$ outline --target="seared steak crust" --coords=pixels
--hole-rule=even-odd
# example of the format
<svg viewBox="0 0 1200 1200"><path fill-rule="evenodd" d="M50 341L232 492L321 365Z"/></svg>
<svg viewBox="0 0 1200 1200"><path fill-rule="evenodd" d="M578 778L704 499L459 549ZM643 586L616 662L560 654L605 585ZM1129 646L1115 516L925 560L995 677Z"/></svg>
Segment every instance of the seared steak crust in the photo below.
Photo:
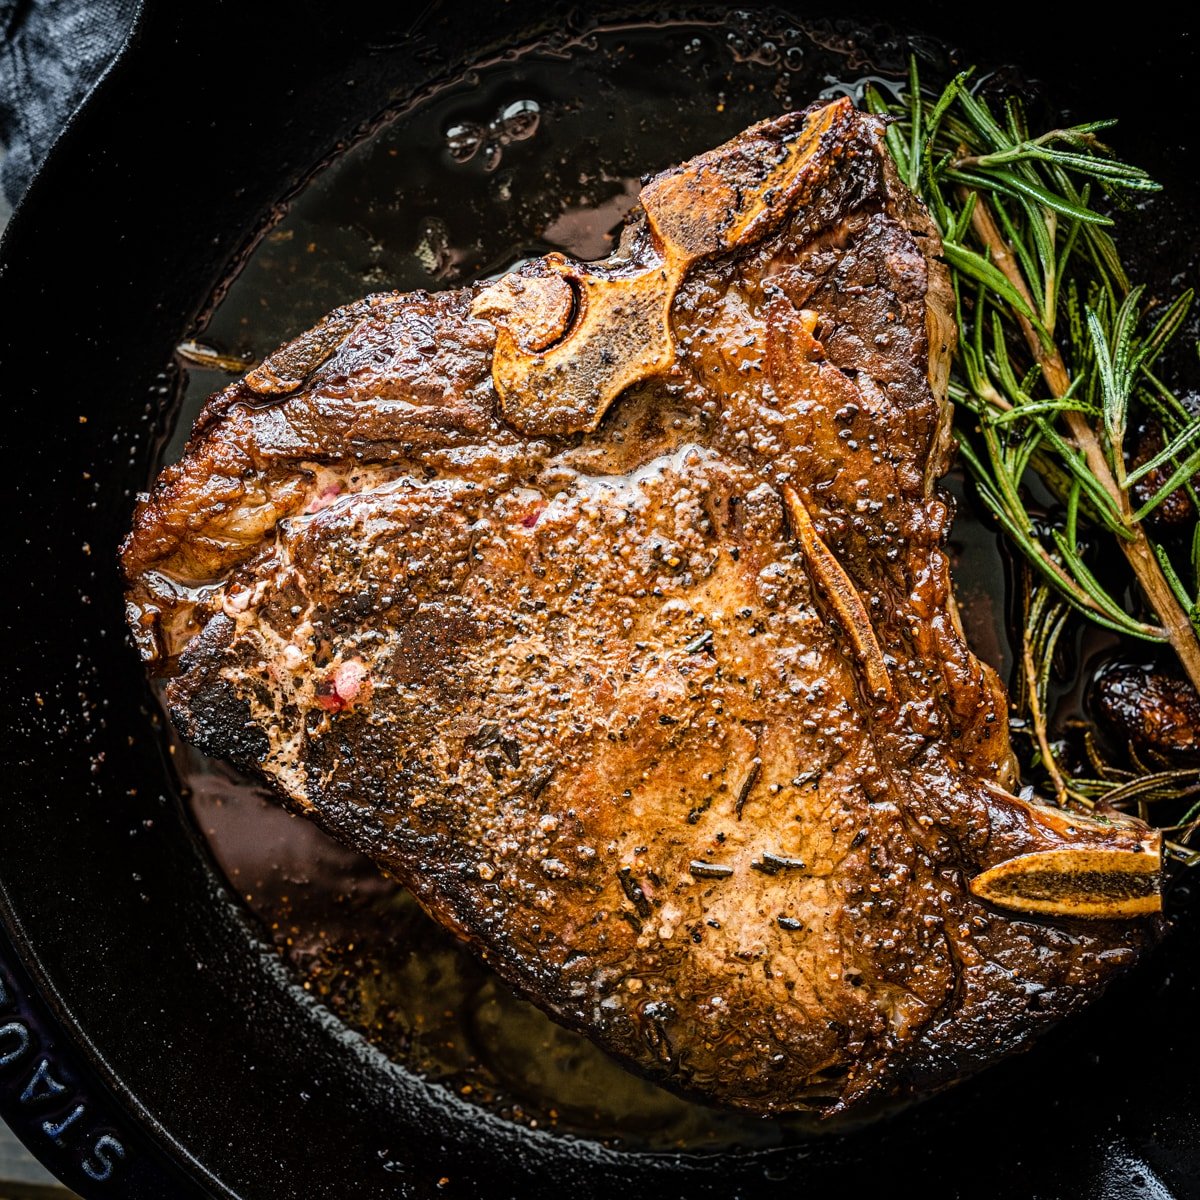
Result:
<svg viewBox="0 0 1200 1200"><path fill-rule="evenodd" d="M880 123L843 103L767 123L682 170L752 190L754 163L779 161L823 120L779 213L739 245L704 242L669 299L670 356L604 408L597 390L577 424L556 408L553 433L528 433L499 394L495 291L375 296L340 311L209 403L183 458L141 503L124 553L133 625L145 653L168 676L172 715L189 741L267 778L288 803L373 858L541 1007L665 1085L753 1111L839 1113L880 1099L936 1089L1012 1050L1089 999L1154 936L1154 919L1103 922L1016 915L972 895L970 880L1021 855L1081 847L1155 853L1143 827L1094 823L1015 798L1003 687L966 647L953 610L944 544L949 513L932 488L949 451L945 379L953 329L935 230L889 168ZM665 258L661 217L637 213L607 276L621 281ZM537 263L507 282L518 307L548 276ZM698 188L687 221L720 224Z"/></svg>

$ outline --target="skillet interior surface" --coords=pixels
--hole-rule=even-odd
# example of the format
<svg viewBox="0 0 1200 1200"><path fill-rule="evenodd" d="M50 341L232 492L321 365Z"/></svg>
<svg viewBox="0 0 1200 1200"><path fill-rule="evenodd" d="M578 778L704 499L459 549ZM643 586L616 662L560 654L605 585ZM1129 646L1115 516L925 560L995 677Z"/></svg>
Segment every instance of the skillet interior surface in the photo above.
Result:
<svg viewBox="0 0 1200 1200"><path fill-rule="evenodd" d="M893 1192L940 1196L1200 1195L1200 1086L1195 1082L1198 912L1182 885L1171 899L1178 925L1157 957L1087 1013L1032 1052L880 1126L771 1151L713 1156L621 1153L510 1124L399 1068L332 1017L288 975L220 877L183 809L154 703L124 632L114 553L165 427L176 382L166 370L174 347L289 190L376 114L480 59L552 31L586 34L583 14L525 3L333 15L317 3L293 5L286 24L238 6L151 7L125 56L66 135L8 230L0 271L0 356L13 480L4 557L11 589L3 618L11 662L5 690L5 800L0 806L0 1110L39 1155L82 1194L277 1196L559 1196L563 1195L768 1196L788 1186L866 1188L886 1169ZM1124 118L1121 148L1151 169L1176 197L1196 195L1185 85L1196 60L1190 42L1144 20L1117 39L1040 25L1035 42L1013 39L1033 18L964 26L951 8L930 5L920 22L949 42L1022 62L1031 73L1067 72L1092 107ZM1190 261L1194 245L1163 248L1158 260Z"/></svg>

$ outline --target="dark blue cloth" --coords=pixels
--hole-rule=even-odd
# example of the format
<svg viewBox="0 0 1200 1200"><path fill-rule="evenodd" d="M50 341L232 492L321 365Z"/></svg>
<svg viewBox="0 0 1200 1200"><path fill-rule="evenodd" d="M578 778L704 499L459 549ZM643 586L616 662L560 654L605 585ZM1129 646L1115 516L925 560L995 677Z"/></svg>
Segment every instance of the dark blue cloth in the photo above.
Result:
<svg viewBox="0 0 1200 1200"><path fill-rule="evenodd" d="M0 0L0 140L9 150L0 167L0 186L10 204L16 205L67 120L123 44L138 8L138 0Z"/></svg>

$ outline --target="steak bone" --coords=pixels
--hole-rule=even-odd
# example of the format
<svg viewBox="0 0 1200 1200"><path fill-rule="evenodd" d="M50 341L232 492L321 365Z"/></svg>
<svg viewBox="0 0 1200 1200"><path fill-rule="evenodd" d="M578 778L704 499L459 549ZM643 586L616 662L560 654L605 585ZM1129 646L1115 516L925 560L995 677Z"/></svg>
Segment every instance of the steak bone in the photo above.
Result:
<svg viewBox="0 0 1200 1200"><path fill-rule="evenodd" d="M595 430L614 400L631 385L668 371L676 358L669 320L676 293L688 270L704 258L752 244L772 232L828 172L834 159L827 148L839 144L855 113L849 99L842 98L809 113L793 127L759 127L753 136L740 138L653 179L640 193L645 226L631 226L650 241L635 254L626 246L607 262L582 263L558 254L547 255L479 294L472 314L490 318L498 325L492 377L508 424L530 435L561 435Z"/></svg>

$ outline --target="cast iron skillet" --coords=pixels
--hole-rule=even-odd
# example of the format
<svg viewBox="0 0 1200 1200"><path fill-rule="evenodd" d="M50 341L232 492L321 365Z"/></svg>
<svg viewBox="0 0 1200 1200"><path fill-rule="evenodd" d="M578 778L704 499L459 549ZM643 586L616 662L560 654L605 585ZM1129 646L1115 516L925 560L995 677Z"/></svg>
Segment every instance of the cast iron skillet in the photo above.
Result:
<svg viewBox="0 0 1200 1200"><path fill-rule="evenodd" d="M363 8L305 1L264 11L241 4L151 4L124 55L64 137L7 232L0 269L0 375L9 484L5 490L0 857L0 1113L48 1166L86 1197L609 1197L746 1197L885 1187L892 1195L1038 1197L1200 1196L1200 1087L1196 1079L1200 990L1200 915L1182 892L1173 898L1178 926L1159 954L1088 1013L1029 1053L878 1127L794 1149L714 1158L619 1154L505 1124L390 1064L290 982L217 875L175 795L141 668L125 638L114 556L171 397L170 353L239 251L292 185L387 105L496 48L585 17L542 1ZM889 18L920 24L951 42L1084 82L1101 112L1125 118L1125 146L1170 183L1194 188L1188 85L1196 55L1187 34L1159 23L1145 4L1117 30L1029 3L1022 23L941 4Z"/></svg>

